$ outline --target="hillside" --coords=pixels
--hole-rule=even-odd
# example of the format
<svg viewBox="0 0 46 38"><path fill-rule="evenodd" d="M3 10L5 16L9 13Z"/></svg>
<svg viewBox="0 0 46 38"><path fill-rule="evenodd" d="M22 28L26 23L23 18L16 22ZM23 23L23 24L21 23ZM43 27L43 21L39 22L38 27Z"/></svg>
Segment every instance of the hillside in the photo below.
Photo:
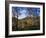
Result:
<svg viewBox="0 0 46 38"><path fill-rule="evenodd" d="M40 17L38 16L34 17L27 17L23 19L18 19L14 17L12 17L12 21L13 31L18 30L18 31L21 30L35 30L40 29Z"/></svg>

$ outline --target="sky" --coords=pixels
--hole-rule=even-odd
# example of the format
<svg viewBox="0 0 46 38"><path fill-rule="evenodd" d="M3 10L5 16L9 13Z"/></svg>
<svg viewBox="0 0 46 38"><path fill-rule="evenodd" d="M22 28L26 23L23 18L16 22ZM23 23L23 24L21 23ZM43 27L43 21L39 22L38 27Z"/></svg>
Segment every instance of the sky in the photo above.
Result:
<svg viewBox="0 0 46 38"><path fill-rule="evenodd" d="M28 16L31 16L33 14L35 16L40 16L40 8L36 8L26 7L12 7L12 13L14 17L15 15L16 19L18 14L18 19L22 19Z"/></svg>

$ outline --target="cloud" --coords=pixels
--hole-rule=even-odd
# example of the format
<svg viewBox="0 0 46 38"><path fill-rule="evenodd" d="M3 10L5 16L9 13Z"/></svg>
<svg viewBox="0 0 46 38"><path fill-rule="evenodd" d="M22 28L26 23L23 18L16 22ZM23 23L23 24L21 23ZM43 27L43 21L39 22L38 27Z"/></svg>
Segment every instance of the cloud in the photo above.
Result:
<svg viewBox="0 0 46 38"><path fill-rule="evenodd" d="M34 15L35 16L39 16L40 14L40 8L34 8L22 7L14 7L12 8L13 14L17 19L17 15L18 15L18 19L22 19L28 16Z"/></svg>

